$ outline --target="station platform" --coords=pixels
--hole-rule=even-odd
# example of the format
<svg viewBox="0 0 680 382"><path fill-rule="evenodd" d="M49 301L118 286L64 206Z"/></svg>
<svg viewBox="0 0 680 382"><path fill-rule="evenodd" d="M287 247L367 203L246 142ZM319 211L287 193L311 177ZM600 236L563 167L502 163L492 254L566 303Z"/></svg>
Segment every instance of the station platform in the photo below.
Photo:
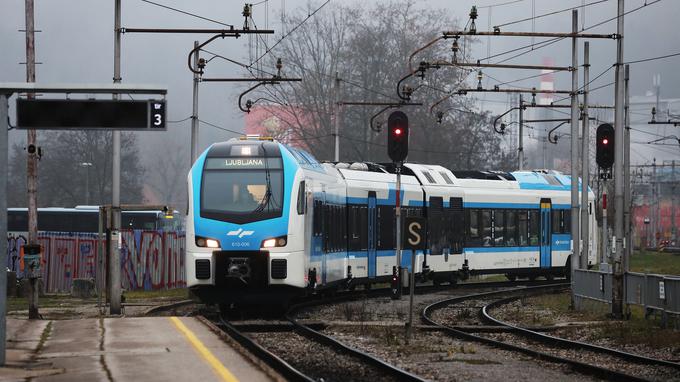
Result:
<svg viewBox="0 0 680 382"><path fill-rule="evenodd" d="M272 371L225 342L204 323L194 317L143 317L139 318L113 318L62 320L31 320L7 319L7 358L6 367L0 367L0 381L7 381L152 381L267 381L283 379Z"/></svg>

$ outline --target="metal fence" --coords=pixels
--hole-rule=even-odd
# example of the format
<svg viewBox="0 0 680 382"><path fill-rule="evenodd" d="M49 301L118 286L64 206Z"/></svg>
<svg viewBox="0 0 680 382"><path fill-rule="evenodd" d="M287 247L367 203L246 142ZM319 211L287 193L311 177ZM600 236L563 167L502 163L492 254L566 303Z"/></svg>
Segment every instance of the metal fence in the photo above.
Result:
<svg viewBox="0 0 680 382"><path fill-rule="evenodd" d="M673 276L627 272L624 276L624 301L629 304L639 305L649 309L653 309L670 314L680 315L680 276ZM608 303L612 302L612 274L607 272L588 270L576 270L574 276L574 294L578 297Z"/></svg>
<svg viewBox="0 0 680 382"><path fill-rule="evenodd" d="M604 272L589 270L576 270L574 274L574 295L581 298L585 298L607 303L611 303L612 297L612 274Z"/></svg>

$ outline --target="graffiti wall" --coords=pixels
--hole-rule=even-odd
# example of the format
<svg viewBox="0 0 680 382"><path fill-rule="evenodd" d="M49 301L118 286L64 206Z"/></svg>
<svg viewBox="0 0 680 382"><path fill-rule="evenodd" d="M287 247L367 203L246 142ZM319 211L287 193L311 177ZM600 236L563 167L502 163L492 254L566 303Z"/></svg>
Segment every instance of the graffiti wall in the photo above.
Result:
<svg viewBox="0 0 680 382"><path fill-rule="evenodd" d="M143 289L148 290L167 289L184 287L186 283L184 262L185 244L185 232L175 232L128 230L122 232L121 271L121 280L123 288L127 290ZM98 234L87 233L39 232L38 240L43 249L41 268L44 288L47 293L66 293L70 291L73 279L105 277L106 260L102 258L102 271L98 272L100 255L97 247ZM16 272L19 279L23 277L21 246L27 242L26 233L9 233L8 238L8 255L7 268ZM97 285L105 285L105 280L100 280Z"/></svg>

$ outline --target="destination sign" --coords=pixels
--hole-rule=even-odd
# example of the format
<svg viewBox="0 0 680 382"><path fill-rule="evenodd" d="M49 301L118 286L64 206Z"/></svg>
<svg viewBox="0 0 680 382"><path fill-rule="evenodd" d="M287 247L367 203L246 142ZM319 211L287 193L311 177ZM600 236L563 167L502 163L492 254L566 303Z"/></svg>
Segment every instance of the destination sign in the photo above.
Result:
<svg viewBox="0 0 680 382"><path fill-rule="evenodd" d="M235 158L231 157L229 158L206 158L205 170L244 169L281 169L281 158L259 158L247 157Z"/></svg>

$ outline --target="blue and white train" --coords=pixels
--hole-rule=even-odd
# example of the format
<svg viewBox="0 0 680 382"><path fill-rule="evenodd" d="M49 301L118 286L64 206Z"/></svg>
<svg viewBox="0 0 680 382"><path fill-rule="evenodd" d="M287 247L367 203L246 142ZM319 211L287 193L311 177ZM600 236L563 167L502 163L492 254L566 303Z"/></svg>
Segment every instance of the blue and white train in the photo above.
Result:
<svg viewBox="0 0 680 382"><path fill-rule="evenodd" d="M208 303L259 303L267 299L284 302L286 297L313 289L343 287L389 281L396 261L395 236L396 176L393 166L368 163L320 163L307 152L268 139L246 137L214 144L197 159L188 175L189 197L186 258L187 284L195 296ZM402 171L401 203L403 216L424 216L428 219L427 250L417 253L415 272L439 282L454 282L471 274L505 274L509 278L542 276L548 278L568 275L570 260L570 177L554 172L523 171L510 173L473 171L452 171L441 166L406 163ZM596 226L593 205L593 193L589 192L589 213L591 231ZM404 251L401 266L410 269L410 251ZM590 242L591 248L597 248L597 242Z"/></svg>

